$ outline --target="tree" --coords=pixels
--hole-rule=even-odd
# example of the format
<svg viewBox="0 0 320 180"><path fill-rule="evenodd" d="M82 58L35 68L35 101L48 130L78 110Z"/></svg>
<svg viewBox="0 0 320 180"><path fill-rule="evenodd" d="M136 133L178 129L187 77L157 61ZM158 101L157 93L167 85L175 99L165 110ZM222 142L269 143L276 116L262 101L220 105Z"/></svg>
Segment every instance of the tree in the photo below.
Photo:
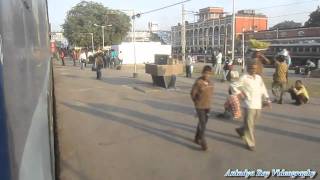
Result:
<svg viewBox="0 0 320 180"><path fill-rule="evenodd" d="M302 26L302 23L298 23L293 21L284 21L282 22L281 22L277 24L270 28L270 30L281 29L297 28Z"/></svg>
<svg viewBox="0 0 320 180"><path fill-rule="evenodd" d="M150 32L152 33L151 34L150 41L157 42L161 42L161 44L166 44L159 34L155 33Z"/></svg>
<svg viewBox="0 0 320 180"><path fill-rule="evenodd" d="M68 11L67 16L65 22L62 26L64 30L64 35L68 40L71 45L78 46L87 47L91 47L91 35L85 33L93 33L94 37L94 47L102 47L102 28L94 26L94 24L106 26L104 29L105 33L105 45L117 44L121 42L125 37L130 29L131 25L130 23L130 19L127 15L122 12L116 10L112 10L106 7L99 3L84 1L82 1ZM110 25L111 23L112 27L107 27Z"/></svg>
<svg viewBox="0 0 320 180"><path fill-rule="evenodd" d="M305 21L305 27L320 27L320 7L318 6L316 10L309 15L310 18L309 19L306 23Z"/></svg>

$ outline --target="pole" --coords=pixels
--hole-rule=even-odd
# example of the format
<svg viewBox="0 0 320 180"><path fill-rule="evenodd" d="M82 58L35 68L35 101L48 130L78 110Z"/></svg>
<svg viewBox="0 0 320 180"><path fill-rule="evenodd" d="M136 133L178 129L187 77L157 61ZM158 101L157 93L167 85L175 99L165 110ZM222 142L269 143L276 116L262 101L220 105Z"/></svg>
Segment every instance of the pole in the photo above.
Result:
<svg viewBox="0 0 320 180"><path fill-rule="evenodd" d="M235 15L235 0L233 0L233 19L232 24L233 22L232 27L232 61L234 60L235 52L234 54L235 48L235 20L236 22Z"/></svg>
<svg viewBox="0 0 320 180"><path fill-rule="evenodd" d="M182 61L184 64L185 60L185 54L186 47L185 34L186 36L185 28L186 30L185 23L185 13L184 4L182 4L182 23L181 34L181 38L182 54Z"/></svg>
<svg viewBox="0 0 320 180"><path fill-rule="evenodd" d="M133 51L134 57L134 70L133 77L136 78L137 76L137 71L136 56L136 51L135 40L136 42L135 35L135 24L134 9L132 12L133 16L132 17L132 34L133 32L132 37L133 45L133 49L134 53Z"/></svg>
<svg viewBox="0 0 320 180"><path fill-rule="evenodd" d="M228 39L227 37L228 35L228 29L227 31L228 27L227 29L226 19L225 18L225 23L224 28L225 26L225 30L224 35L225 33L224 40L224 50L225 62L227 58L227 45L228 41L227 43Z"/></svg>
<svg viewBox="0 0 320 180"><path fill-rule="evenodd" d="M244 34L245 36L244 30L243 28L242 39L242 72L244 72L245 64L245 51L244 53L245 49L245 39Z"/></svg>
<svg viewBox="0 0 320 180"><path fill-rule="evenodd" d="M195 30L195 25L196 21L195 18L196 20L195 16L197 15L194 15L193 28L193 49L194 51L195 45L195 32L194 34ZM193 52L193 53L194 53L195 52Z"/></svg>
<svg viewBox="0 0 320 180"><path fill-rule="evenodd" d="M103 43L105 43L104 34L104 26L100 26L102 27L102 36L103 40L101 41L103 41L102 45L102 49L104 49L105 44Z"/></svg>
<svg viewBox="0 0 320 180"><path fill-rule="evenodd" d="M91 33L92 38L91 36L92 46L92 51L94 54L94 46L93 37L93 33Z"/></svg>

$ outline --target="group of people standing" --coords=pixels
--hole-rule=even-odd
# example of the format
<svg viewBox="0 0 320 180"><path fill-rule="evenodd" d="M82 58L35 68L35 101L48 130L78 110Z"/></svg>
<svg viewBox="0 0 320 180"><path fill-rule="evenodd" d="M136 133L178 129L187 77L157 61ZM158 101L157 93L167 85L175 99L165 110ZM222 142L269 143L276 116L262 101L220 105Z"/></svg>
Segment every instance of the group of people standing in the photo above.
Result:
<svg viewBox="0 0 320 180"><path fill-rule="evenodd" d="M73 49L71 52L71 57L73 62L73 66L77 66L77 62L79 62L81 71L82 70L84 70L88 63L92 63L92 71L96 71L97 75L97 79L101 79L102 73L101 74L101 69L106 68L115 68L120 69L123 61L123 53L120 51L119 53L116 51L112 49L107 51L103 51L99 49L97 49L95 53L90 49L83 49L79 50ZM60 49L59 54L63 67L65 64L65 60L66 52L61 50Z"/></svg>
<svg viewBox="0 0 320 180"><path fill-rule="evenodd" d="M263 79L263 64L271 64L271 61L260 52L253 52L250 58L246 62L247 72L240 77L239 74L232 71L228 73L230 77L230 81L227 100L224 105L225 113L217 115L218 117L225 116L226 113L229 113L233 119L239 119L243 116L243 125L240 127L235 129L235 131L244 142L248 150L254 151L256 146L254 130L255 132L255 122L261 117L261 110L265 107L271 107L272 102L264 82ZM208 146L205 137L205 131L209 116L214 87L209 75L213 75L213 70L211 66L207 65L202 69L202 76L197 79L192 87L191 93L191 98L194 104L199 120L194 140L195 143L200 145L203 150L207 150ZM275 97L274 102L281 104L283 103L283 96L285 92L289 92L296 105L306 104L309 100L309 96L307 91L301 80L297 80L293 86L287 89L288 79L288 68L291 64L291 59L285 51L279 53L274 61L275 68L275 72L273 76L272 91ZM215 75L220 74L222 70L222 54L221 51L217 54L216 58Z"/></svg>
<svg viewBox="0 0 320 180"><path fill-rule="evenodd" d="M289 81L288 77L288 73L291 62L288 61L288 56L285 50L281 52L275 57L274 63L275 65L275 72L273 76L272 91L272 92L275 97L274 102L278 103L279 104L283 104L283 96L286 92L290 93L291 97L295 102L296 105L301 105L307 103L309 100L309 96L308 92L303 84L301 80L297 80L294 85L292 85L289 89L288 86Z"/></svg>
<svg viewBox="0 0 320 180"><path fill-rule="evenodd" d="M223 61L223 57L222 52L220 49L215 57L214 56L215 60L216 60L214 65L213 65L215 68L215 73L216 77L222 81L223 82L228 80L229 82L230 80L230 74L233 69L233 62L229 57L225 57L224 63Z"/></svg>

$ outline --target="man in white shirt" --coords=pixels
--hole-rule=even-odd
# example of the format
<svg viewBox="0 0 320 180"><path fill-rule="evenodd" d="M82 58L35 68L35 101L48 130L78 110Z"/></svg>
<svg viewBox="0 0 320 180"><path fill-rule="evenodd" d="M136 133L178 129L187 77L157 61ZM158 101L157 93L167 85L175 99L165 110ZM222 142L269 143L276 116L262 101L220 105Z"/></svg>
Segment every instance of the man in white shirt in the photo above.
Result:
<svg viewBox="0 0 320 180"><path fill-rule="evenodd" d="M192 64L192 59L191 55L188 55L186 61L186 77L189 78L187 77L191 78L192 76L191 68Z"/></svg>
<svg viewBox="0 0 320 180"><path fill-rule="evenodd" d="M283 49L278 55L280 56L281 55L285 57L286 62L288 66L289 68L292 63L290 54L289 56L289 51L287 49Z"/></svg>
<svg viewBox="0 0 320 180"><path fill-rule="evenodd" d="M80 62L79 62L81 65L81 69L83 69L85 65L87 57L85 51L83 50L82 49L79 59Z"/></svg>
<svg viewBox="0 0 320 180"><path fill-rule="evenodd" d="M219 52L217 56L216 57L216 64L215 73L216 75L220 75L222 71L222 53L220 49Z"/></svg>
<svg viewBox="0 0 320 180"><path fill-rule="evenodd" d="M124 57L123 53L122 52L121 50L118 55L119 63L121 65L122 65Z"/></svg>
<svg viewBox="0 0 320 180"><path fill-rule="evenodd" d="M240 137L244 140L249 150L254 151L255 147L255 137L254 135L255 123L260 117L262 106L271 106L271 101L269 100L269 96L263 80L260 75L256 74L257 67L256 60L254 60L248 63L247 68L248 74L243 75L240 79L234 86L235 90L243 95L244 99L244 123L242 127L236 129L236 131Z"/></svg>
<svg viewBox="0 0 320 180"><path fill-rule="evenodd" d="M88 57L95 55L92 53L94 52L88 51L88 52Z"/></svg>

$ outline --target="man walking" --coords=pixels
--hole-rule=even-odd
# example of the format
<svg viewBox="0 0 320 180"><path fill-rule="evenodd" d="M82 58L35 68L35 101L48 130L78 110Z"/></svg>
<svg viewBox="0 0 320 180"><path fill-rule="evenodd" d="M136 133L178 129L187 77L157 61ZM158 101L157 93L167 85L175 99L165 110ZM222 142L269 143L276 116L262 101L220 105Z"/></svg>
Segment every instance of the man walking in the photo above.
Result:
<svg viewBox="0 0 320 180"><path fill-rule="evenodd" d="M244 109L244 123L242 127L236 129L236 131L240 137L244 140L249 150L254 151L256 146L255 141L255 123L260 117L262 106L263 103L266 106L272 106L269 100L269 96L266 89L264 82L260 75L256 74L257 70L257 60L253 59L252 61L248 62L247 67L248 74L243 75L238 82L235 87L236 90L243 95L245 104Z"/></svg>
<svg viewBox="0 0 320 180"><path fill-rule="evenodd" d="M65 55L64 51L62 48L60 52L60 56L62 63L62 65L65 66L65 60L64 62Z"/></svg>
<svg viewBox="0 0 320 180"><path fill-rule="evenodd" d="M76 66L76 61L78 57L77 56L77 51L74 49L72 52L72 53L73 66Z"/></svg>
<svg viewBox="0 0 320 180"><path fill-rule="evenodd" d="M269 59L265 57L266 56L259 51L256 51L252 53L252 58L256 60L256 74L261 76L262 77L263 77L263 73L264 67L265 64L269 64L271 63Z"/></svg>
<svg viewBox="0 0 320 180"><path fill-rule="evenodd" d="M192 64L192 59L191 55L188 55L187 59L186 60L186 76L187 78L191 78L192 76L191 68Z"/></svg>
<svg viewBox="0 0 320 180"><path fill-rule="evenodd" d="M81 70L84 69L87 57L86 54L85 50L82 50L79 58Z"/></svg>
<svg viewBox="0 0 320 180"><path fill-rule="evenodd" d="M286 86L288 82L288 66L285 61L285 56L281 55L277 57L277 58L275 61L275 72L273 76L272 91L272 92L275 97L275 102L282 104L283 102L283 95L286 90Z"/></svg>
<svg viewBox="0 0 320 180"><path fill-rule="evenodd" d="M215 75L219 75L219 77L222 71L222 52L220 49L219 52L217 56L216 57L216 64L215 71Z"/></svg>
<svg viewBox="0 0 320 180"><path fill-rule="evenodd" d="M289 68L291 66L292 62L291 57L288 50L286 49L284 49L278 53L278 56L284 56L285 60L285 62L288 66Z"/></svg>
<svg viewBox="0 0 320 180"><path fill-rule="evenodd" d="M192 88L191 93L191 98L195 106L199 120L195 137L194 142L197 144L201 145L201 146L204 151L208 149L206 140L205 139L205 132L206 126L208 119L208 113L210 112L212 95L213 95L213 85L209 79L209 78L212 73L212 68L209 66L205 66L202 71L202 76L196 80Z"/></svg>
<svg viewBox="0 0 320 180"><path fill-rule="evenodd" d="M115 68L116 66L116 58L118 58L117 53L114 49L111 49L111 61L110 65L111 63L111 68Z"/></svg>
<svg viewBox="0 0 320 180"><path fill-rule="evenodd" d="M102 52L98 52L95 59L95 64L97 76L97 79L100 80L102 75L101 74L101 70L103 67L103 56Z"/></svg>

